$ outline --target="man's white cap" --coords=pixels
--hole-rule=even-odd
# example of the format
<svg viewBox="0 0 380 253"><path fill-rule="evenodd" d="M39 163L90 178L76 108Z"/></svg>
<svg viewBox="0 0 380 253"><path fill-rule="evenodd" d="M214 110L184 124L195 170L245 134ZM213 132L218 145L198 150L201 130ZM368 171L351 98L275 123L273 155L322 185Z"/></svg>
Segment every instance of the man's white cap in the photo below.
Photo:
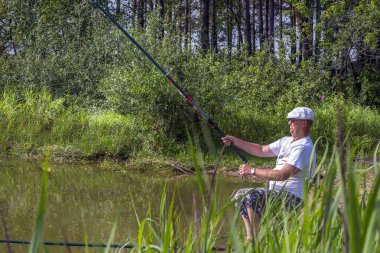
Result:
<svg viewBox="0 0 380 253"><path fill-rule="evenodd" d="M309 108L305 107L298 107L292 110L292 111L288 113L287 118L290 119L308 120L314 121L314 115L313 111Z"/></svg>

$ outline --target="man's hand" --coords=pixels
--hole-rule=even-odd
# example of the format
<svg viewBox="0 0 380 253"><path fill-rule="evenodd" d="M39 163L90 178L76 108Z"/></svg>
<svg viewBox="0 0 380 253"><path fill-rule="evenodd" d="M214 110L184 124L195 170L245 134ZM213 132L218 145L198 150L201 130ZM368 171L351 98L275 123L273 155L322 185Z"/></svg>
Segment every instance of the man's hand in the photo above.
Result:
<svg viewBox="0 0 380 253"><path fill-rule="evenodd" d="M236 141L237 138L233 136L227 135L224 137L222 137L222 140L225 146L229 146L233 145Z"/></svg>
<svg viewBox="0 0 380 253"><path fill-rule="evenodd" d="M246 164L242 164L241 166L240 164L239 170L239 174L242 176L247 175L251 175L251 171L253 167L249 166L251 165Z"/></svg>

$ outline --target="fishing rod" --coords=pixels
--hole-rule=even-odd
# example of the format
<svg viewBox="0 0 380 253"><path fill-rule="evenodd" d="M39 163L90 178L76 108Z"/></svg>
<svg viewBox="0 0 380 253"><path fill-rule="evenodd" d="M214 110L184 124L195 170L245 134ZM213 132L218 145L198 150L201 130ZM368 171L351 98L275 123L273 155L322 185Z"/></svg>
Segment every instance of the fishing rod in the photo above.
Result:
<svg viewBox="0 0 380 253"><path fill-rule="evenodd" d="M186 92L184 88L179 85L168 72L164 70L150 54L126 31L116 20L113 15L108 12L99 2L99 0L91 0L92 5L100 10L119 30L123 32L134 45L153 63L168 80L172 84L176 87L177 91L185 98L185 100L194 106L201 116L203 116L208 123L221 137L225 137L224 133L217 125L207 114L207 113L203 111L192 97ZM240 158L240 159L246 163L249 161L241 152L237 147L232 144L230 146L236 153Z"/></svg>
<svg viewBox="0 0 380 253"><path fill-rule="evenodd" d="M42 242L44 245L51 246L58 246L79 247L90 247L103 248L110 247L108 248L132 249L138 246L131 244L112 244L92 243L69 242L54 242L44 241ZM32 244L32 241L22 240L0 240L0 243L28 245ZM214 246L213 248L212 246L212 251L225 251L227 247L218 247ZM143 246L144 249L148 247L144 246Z"/></svg>
<svg viewBox="0 0 380 253"><path fill-rule="evenodd" d="M45 241L41 243L45 244L43 245L54 246L60 246L87 247L91 247L104 248L108 246L111 248L128 248L130 249L135 247L135 245L129 244L110 244L110 245L98 243L89 243L69 242L55 242ZM0 243L21 244L26 245L32 244L32 241L22 240L0 240Z"/></svg>

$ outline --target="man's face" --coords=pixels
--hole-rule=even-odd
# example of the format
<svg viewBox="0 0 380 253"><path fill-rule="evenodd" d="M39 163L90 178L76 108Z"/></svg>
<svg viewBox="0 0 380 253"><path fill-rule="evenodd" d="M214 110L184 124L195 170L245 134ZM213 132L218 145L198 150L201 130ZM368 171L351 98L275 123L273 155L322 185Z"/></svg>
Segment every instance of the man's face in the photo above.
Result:
<svg viewBox="0 0 380 253"><path fill-rule="evenodd" d="M293 137L297 137L304 132L304 128L306 127L306 122L305 120L293 119L289 119L288 122L288 124L290 128L290 132L292 136Z"/></svg>

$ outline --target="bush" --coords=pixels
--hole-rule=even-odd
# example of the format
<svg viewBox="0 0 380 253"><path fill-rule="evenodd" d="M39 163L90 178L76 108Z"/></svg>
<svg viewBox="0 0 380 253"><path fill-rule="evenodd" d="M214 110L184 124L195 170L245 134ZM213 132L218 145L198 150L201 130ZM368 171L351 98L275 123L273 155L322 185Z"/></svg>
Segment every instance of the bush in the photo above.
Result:
<svg viewBox="0 0 380 253"><path fill-rule="evenodd" d="M118 158L126 158L134 152L143 150L153 142L147 128L140 124L140 120L131 115L123 115L110 111L98 111L92 112L72 104L69 108L65 108L63 99L52 99L50 93L46 90L36 93L26 92L22 98L17 99L15 93L11 92L4 93L0 101L0 129L2 133L0 143L2 150L19 155L27 153L37 155L48 148L54 150L53 154L67 157L71 154L76 157L81 157L94 159L104 156Z"/></svg>

